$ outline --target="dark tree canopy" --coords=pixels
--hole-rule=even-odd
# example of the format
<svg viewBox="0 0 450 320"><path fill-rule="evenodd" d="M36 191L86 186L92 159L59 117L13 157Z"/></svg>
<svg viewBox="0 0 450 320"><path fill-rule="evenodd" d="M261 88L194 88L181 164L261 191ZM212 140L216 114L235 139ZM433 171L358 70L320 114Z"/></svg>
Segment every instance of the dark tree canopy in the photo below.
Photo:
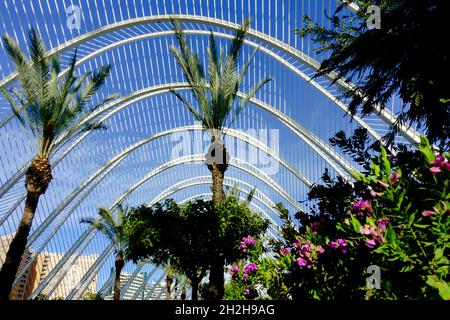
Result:
<svg viewBox="0 0 450 320"><path fill-rule="evenodd" d="M170 198L163 203L158 203L151 207L143 206L132 208L128 217L125 231L128 242L127 258L136 261L148 258L154 263L160 265L170 263L174 269L186 275L190 280L198 283L210 268L214 254L222 256L227 264L242 258L243 253L239 249L239 244L243 237L250 235L256 238L262 235L268 227L268 222L248 208L248 202L240 202L236 192L226 196L223 202L217 207L213 207L213 202L199 199L187 203L183 205L179 205Z"/></svg>
<svg viewBox="0 0 450 320"><path fill-rule="evenodd" d="M447 150L449 146L450 114L450 87L448 78L450 73L450 57L445 38L439 38L439 31L443 35L448 28L448 14L450 10L450 2L439 0L375 0L371 1L358 1L361 8L356 14L343 12L342 6L330 17L331 29L323 28L306 17L307 27L296 32L302 36L311 35L314 41L320 44L319 52L327 53L328 58L323 61L316 76L323 76L333 72L343 79L353 82L356 88L345 93L345 97L350 97L350 113L355 114L360 106L362 115L370 114L376 105L384 108L394 95L398 95L404 103L398 117L398 124L416 124L426 130L429 140ZM370 15L367 11L368 5L378 5L381 10L381 28L369 30L366 23ZM391 143L397 127L387 137Z"/></svg>

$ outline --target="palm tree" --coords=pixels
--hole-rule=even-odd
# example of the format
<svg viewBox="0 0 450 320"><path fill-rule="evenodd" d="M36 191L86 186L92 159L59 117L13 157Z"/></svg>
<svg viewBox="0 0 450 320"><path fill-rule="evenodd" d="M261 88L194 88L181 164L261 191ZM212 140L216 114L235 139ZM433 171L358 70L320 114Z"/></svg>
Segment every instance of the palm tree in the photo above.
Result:
<svg viewBox="0 0 450 320"><path fill-rule="evenodd" d="M115 272L114 295L114 300L120 300L120 293L121 289L120 284L120 278L121 272L125 264L125 251L127 248L127 243L124 231L124 223L127 216L128 208L119 205L117 211L117 219L110 210L100 207L98 211L99 218L89 218L83 219L79 222L89 224L102 233L114 243L115 247L114 251L115 257Z"/></svg>
<svg viewBox="0 0 450 320"><path fill-rule="evenodd" d="M110 65L103 66L93 73L89 72L80 77L74 73L76 58L76 51L72 58L70 65L65 75L59 80L61 69L58 55L51 57L46 51L43 41L35 30L31 29L29 33L30 46L29 44L30 60L12 38L6 35L3 38L6 49L16 67L20 86L11 89L12 95L3 88L0 89L10 105L15 115L26 131L36 141L37 153L26 172L25 185L27 191L24 210L22 217L15 235L9 247L4 263L0 272L0 300L8 300L9 296L27 241L40 196L44 194L52 179L52 172L50 160L53 153L82 132L103 128L102 123L90 121L87 117L95 110L116 96L111 96L92 106L87 107L95 94L105 81L110 71Z"/></svg>
<svg viewBox="0 0 450 320"><path fill-rule="evenodd" d="M170 300L171 298L171 291L174 277L176 272L175 271L170 264L171 263L168 263L165 268L166 278L166 294L165 298L166 300Z"/></svg>
<svg viewBox="0 0 450 320"><path fill-rule="evenodd" d="M192 52L187 45L186 36L181 27L176 21L172 20L176 38L180 49L171 46L170 51L181 68L199 107L199 110L192 105L178 92L171 90L174 95L185 105L196 120L202 123L203 128L211 135L211 144L206 155L206 164L212 175L212 182L213 202L216 207L223 199L223 179L228 166L229 157L221 136L226 134L226 128L230 126L260 88L272 79L267 78L260 81L248 92L247 96L236 103L238 91L241 86L250 64L258 49L255 49L250 58L238 73L239 53L250 24L250 20L246 18L236 33L225 59L222 51L219 56L213 32L210 33L210 46L207 51L208 59L208 64L207 68L209 77L208 84L204 73L204 69L200 62L198 55ZM218 257L211 267L210 274L210 284L211 298L217 300L223 298L224 286L224 258Z"/></svg>

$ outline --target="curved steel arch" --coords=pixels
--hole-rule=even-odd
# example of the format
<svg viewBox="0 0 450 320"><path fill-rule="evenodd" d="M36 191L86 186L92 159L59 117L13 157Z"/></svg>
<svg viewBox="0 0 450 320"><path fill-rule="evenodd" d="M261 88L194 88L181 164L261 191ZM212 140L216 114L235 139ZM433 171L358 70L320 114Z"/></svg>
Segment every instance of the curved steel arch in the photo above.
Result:
<svg viewBox="0 0 450 320"><path fill-rule="evenodd" d="M124 159L132 152L138 148L156 139L166 135L193 130L202 130L201 126L186 126L172 129L158 133L148 138L142 140L130 146L105 163L81 184L56 208L47 217L30 236L27 243L28 249L48 227L71 202L88 186L97 179L97 181L86 191L72 208L66 213L64 217L60 217L58 225L53 228L50 234L37 251L40 252L50 240L53 235L57 232L64 222L95 187L105 177ZM268 185L272 187L298 210L302 210L290 196L274 181L260 170L245 161L241 161L254 171L246 170L243 165L235 164L236 158L232 158L233 163L231 164L262 180ZM257 149L261 147L264 152L279 159L283 165L309 187L306 181L302 180L302 175L291 165L280 158L269 148L249 135L234 130L230 130L229 135L234 136L239 139L245 139L246 143L253 144ZM116 203L120 203L125 198L135 189L154 175L169 168L173 161L160 166L156 169L139 182L122 194ZM17 282L28 268L33 263L34 259L30 259L15 281ZM197 161L203 161L203 155L197 155Z"/></svg>
<svg viewBox="0 0 450 320"><path fill-rule="evenodd" d="M256 105L273 114L279 120L298 136L310 147L315 151L339 174L348 180L352 172L355 168L336 152L318 137L289 117L275 108L257 99L249 100ZM112 102L99 109L90 116L85 119L86 122L105 112L111 110L108 114L104 115L99 121L104 121L120 110L138 101L152 96L158 94L169 92L170 89L183 90L188 90L190 86L186 83L171 83L139 90L127 96ZM24 175L30 162L20 169L0 187L0 198ZM75 142L68 147L59 158L52 163L54 168L62 159L66 157L71 150L90 134L90 132L85 132L78 137ZM20 199L13 206L4 217L0 218L0 226L17 206L22 202L26 194L25 192ZM242 98L246 96L241 93L237 93ZM345 170L340 169L339 166ZM61 141L60 139L57 144Z"/></svg>
<svg viewBox="0 0 450 320"><path fill-rule="evenodd" d="M279 55L264 47L262 47L258 44L247 39L244 39L244 43L255 48L259 48L259 50L270 56L298 75L309 83L327 97L334 103L340 107L343 111L348 112L348 108L345 104L338 100L336 96L319 84L313 79L284 59ZM174 34L174 31L161 31L157 32L140 35L114 42L107 46L101 48L85 56L76 62L76 66L77 66L87 61L104 52L131 42ZM362 119L358 116L354 114L353 118L360 126L368 130L369 133L377 140L381 140L381 136ZM185 34L209 35L209 31L201 30L194 30L185 30ZM234 36L225 33L215 32L215 36L230 39ZM11 113L11 116L0 123L0 128L14 116ZM68 72L69 68L66 68L60 75L61 77Z"/></svg>
<svg viewBox="0 0 450 320"><path fill-rule="evenodd" d="M153 170L147 175L117 198L117 200L110 206L109 210L113 210L129 196L132 192L146 181L155 175L175 165L190 162L194 162L196 161L203 162L203 155L194 155L177 159L171 163L167 163ZM98 232L92 228L89 228L77 241L69 250L59 262L57 266L52 271L55 275L59 270L63 266L73 253L77 251L79 246L83 243L84 239L89 238L91 232ZM281 189L281 195L297 209L300 211L303 210L296 204L294 200L284 193L280 187L272 180L272 182L266 182L269 186L273 188L278 194ZM237 158L231 158L230 165L235 166L251 175L256 175L249 170L238 164L233 163ZM98 267L97 261L90 267L94 269ZM102 255L97 259L105 259L107 255ZM106 248L111 251L114 246L110 246ZM253 167L250 163L248 167ZM23 270L28 269L25 266ZM16 279L20 278L20 275L16 278Z"/></svg>
<svg viewBox="0 0 450 320"><path fill-rule="evenodd" d="M208 184L212 183L212 178L209 176L201 176L183 180L171 186L152 199L147 205L151 206L178 191L187 188L194 186ZM261 202L265 204L279 217L279 212L274 209L275 204L269 200L268 202L263 199L269 199L267 196L258 190L255 191L254 198ZM231 187L235 186L231 182L239 183L239 185L244 185L252 189L251 185L239 179L228 177L224 177L224 185ZM264 212L266 211L261 211L261 213L265 214L271 221L274 226L275 230L277 230L277 225L273 219ZM240 188L239 190L247 194L250 194L247 190Z"/></svg>
<svg viewBox="0 0 450 320"><path fill-rule="evenodd" d="M80 279L79 289L75 288L72 291L67 298L70 299L82 296L88 285L91 281L100 266L109 254L111 254L113 250L113 246L110 245L106 248L95 262L91 267L85 274L81 280ZM181 182L187 184L172 192L173 193L181 189L186 188L200 184L210 183L210 181L208 182L189 183L189 181L194 179L188 179ZM269 202L269 203L255 194L254 198L263 203L267 206L272 205L271 209L278 215L280 214L272 208L276 205L272 202L272 204L267 196L266 198ZM274 231L279 232L279 227L267 213L259 207L260 213L265 215L272 221L273 227L271 224L271 227ZM246 185L251 186L241 180L232 178L227 178L230 180L235 180ZM238 186L238 190L248 194L248 191ZM160 201L154 201L157 199L154 199L148 203L149 206ZM116 201L110 208L111 210L119 204ZM272 237L276 238L274 234L270 231L268 231ZM224 185L233 186L233 184L227 183L226 184L224 180Z"/></svg>
<svg viewBox="0 0 450 320"><path fill-rule="evenodd" d="M89 41L104 34L134 26L159 22L169 22L172 17L181 22L188 22L193 23L206 24L231 30L237 30L240 26L234 23L214 18L201 16L173 14L175 15L162 15L142 17L118 22L106 26L92 31L78 37L50 50L50 55L66 51L81 44ZM319 69L320 63L311 57L299 50L275 38L253 29L248 29L248 35L260 41L265 44L276 48L306 65L315 71ZM396 118L392 113L385 109L381 110L378 105L375 108L376 113L384 122L390 126L394 125ZM412 129L405 126L400 127L400 132L410 143L418 143L419 139L417 133ZM0 81L0 87L6 86L13 82L17 76L17 72L14 72ZM352 85L339 78L336 82L340 87L346 90L353 89ZM337 74L328 74L327 77L332 81L337 78Z"/></svg>

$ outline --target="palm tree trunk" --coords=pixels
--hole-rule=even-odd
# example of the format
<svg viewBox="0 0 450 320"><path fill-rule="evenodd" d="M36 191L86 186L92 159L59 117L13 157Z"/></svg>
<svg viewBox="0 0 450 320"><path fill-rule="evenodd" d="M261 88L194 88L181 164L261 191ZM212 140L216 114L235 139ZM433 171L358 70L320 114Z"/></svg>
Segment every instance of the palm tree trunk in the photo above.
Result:
<svg viewBox="0 0 450 320"><path fill-rule="evenodd" d="M27 191L24 210L19 226L6 254L5 261L0 272L0 300L8 300L11 292L16 275L18 271L27 242L28 237L39 201L39 197L44 194L52 178L51 171L51 166L47 157L36 156L32 161L26 173L26 179L25 183Z"/></svg>
<svg viewBox="0 0 450 320"><path fill-rule="evenodd" d="M193 279L191 280L192 290L192 299L193 301L197 301L198 299L198 292L199 280L197 279Z"/></svg>
<svg viewBox="0 0 450 320"><path fill-rule="evenodd" d="M22 255L26 246L29 233L38 203L40 194L38 193L27 192L27 194L24 211L23 215L16 233L10 245L3 265L0 274L0 300L8 300L13 284L21 262Z"/></svg>
<svg viewBox="0 0 450 320"><path fill-rule="evenodd" d="M174 293L174 299L176 300L178 299L178 295L177 297L178 293L179 285L179 281L178 277L175 277Z"/></svg>
<svg viewBox="0 0 450 320"><path fill-rule="evenodd" d="M171 286L173 282L173 276L168 274L166 276L166 300L170 300L171 296Z"/></svg>
<svg viewBox="0 0 450 320"><path fill-rule="evenodd" d="M210 287L209 288L210 294L209 298L216 301L223 299L224 289L224 260L219 256L214 258L214 260L211 266L209 280ZM219 165L213 164L211 169L213 184L213 203L215 207L222 202L223 198L223 184L224 174L226 169L223 165ZM213 232L217 233L218 229ZM216 236L219 237L218 233Z"/></svg>
<svg viewBox="0 0 450 320"><path fill-rule="evenodd" d="M209 284L210 282L209 290L210 294L209 299L215 301L222 300L224 293L224 264L225 262L223 258L219 256L220 257L215 257L210 269Z"/></svg>
<svg viewBox="0 0 450 320"><path fill-rule="evenodd" d="M223 183L225 170L224 170L218 165L214 163L211 167L212 181L212 193L213 193L212 197L214 205L218 205L223 199Z"/></svg>
<svg viewBox="0 0 450 320"><path fill-rule="evenodd" d="M122 254L120 253L116 256L115 265L115 275L114 294L114 300L120 300L121 287L120 286L120 278L121 272L124 266L124 259Z"/></svg>
<svg viewBox="0 0 450 320"><path fill-rule="evenodd" d="M181 300L185 300L186 298L186 286L187 285L183 284L181 292Z"/></svg>

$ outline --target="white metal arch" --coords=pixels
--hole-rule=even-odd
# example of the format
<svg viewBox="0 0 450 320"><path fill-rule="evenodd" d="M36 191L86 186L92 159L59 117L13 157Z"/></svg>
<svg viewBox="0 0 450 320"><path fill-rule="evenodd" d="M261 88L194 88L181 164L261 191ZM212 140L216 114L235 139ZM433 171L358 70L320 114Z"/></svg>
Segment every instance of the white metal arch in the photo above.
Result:
<svg viewBox="0 0 450 320"><path fill-rule="evenodd" d="M150 137L142 140L127 148L104 164L81 184L53 211L46 218L30 236L27 243L27 249L31 246L56 218L59 217L59 221L56 226L52 229L50 235L42 242L37 250L38 253L42 250L65 221L79 205L84 199L96 186L102 179L106 176L124 159L132 152L138 148L156 139L169 134L193 130L202 130L201 126L190 126L180 127L161 132ZM259 169L244 161L232 157L230 165L234 166L260 179L282 196L298 210L303 210L279 185ZM177 159L170 161L154 170L122 194L113 206L114 208L139 186L155 175L173 166L186 160L197 161L203 161L204 155L195 155ZM229 135L234 136L239 139L243 139L250 144L254 143L257 148L261 147L264 152L281 160L272 150L252 137L236 130L230 130ZM87 187L96 180L88 191L84 193L74 206L63 216L58 217L62 211ZM299 171L283 160L281 163L295 175L299 175ZM27 263L20 274L15 281L16 283L21 277L20 275L25 273L29 266L33 263L34 259L32 258ZM308 186L305 181L302 180L300 174L299 179Z"/></svg>
<svg viewBox="0 0 450 320"><path fill-rule="evenodd" d="M74 288L70 294L69 293L68 299L78 298L82 296L88 285L92 279L95 275L98 269L108 255L112 253L113 248L112 246L108 246L98 259L102 259L96 261L93 266L93 270L88 270L83 278L80 282L79 288ZM201 184L211 183L211 181L206 181L192 182L193 179L188 179L180 182L184 184L179 184L179 189L175 190L170 190L171 193L166 192L166 196L168 196L181 189L182 189ZM263 196L262 198L255 194L254 198L269 207L278 215L279 213L274 209L275 205L268 197ZM276 232L281 232L279 227L268 214L254 203L249 204L256 207L259 211L271 220L271 228ZM158 200L155 198L146 205L150 206L160 201L163 197ZM228 178L228 180L234 181L245 184L251 187L251 186L241 180L232 178ZM244 189L237 185L238 190L244 193L248 194L248 191ZM267 230L271 237L276 238L276 236L271 230ZM235 185L224 181L224 185L232 187ZM185 199L179 203L184 203L190 199ZM35 296L40 293L34 293L33 296ZM55 275L60 273L55 272ZM112 209L115 205L111 206ZM205 177L207 178L212 179L209 177ZM195 196L198 197L199 195Z"/></svg>
<svg viewBox="0 0 450 320"><path fill-rule="evenodd" d="M117 30L139 25L160 22L167 22L174 18L181 22L208 24L217 27L233 30L237 30L239 25L231 22L209 17L190 15L182 15L177 14L173 15L163 15L142 17L118 22L95 30L82 35L50 50L50 54L54 54L66 51L81 44L89 41L104 34ZM274 47L311 68L313 70L318 70L320 63L301 51L275 38L253 29L249 29L248 35L267 45ZM386 123L390 126L394 125L396 119L394 115L386 109L382 110L377 106L375 109L377 115ZM402 126L399 131L406 139L412 143L417 143L419 138L417 134L413 129L406 126ZM6 86L12 83L17 77L17 73L15 72L0 81L0 87ZM339 78L336 82L340 87L346 90L350 89L354 86ZM336 74L330 74L326 76L331 80L337 79Z"/></svg>
<svg viewBox="0 0 450 320"><path fill-rule="evenodd" d="M289 117L275 108L257 99L251 99L251 102L272 114L298 136L310 147L316 152L339 174L348 180L352 172L355 168L341 156L318 137ZM169 89L182 90L188 90L190 86L186 83L173 83L157 86L137 91L127 96L112 102L99 109L84 120L89 121L101 114L110 111L99 119L104 121L120 110L138 101L152 96L158 94L169 92ZM15 184L23 177L30 163L27 163L3 184L0 188L0 198ZM60 157L53 162L53 168L72 151L71 150L88 136L91 132L86 132L82 134L64 151ZM25 192L20 199L15 204L7 216L24 200ZM239 97L244 98L244 94L238 93ZM0 221L0 226L4 221L4 217Z"/></svg>
<svg viewBox="0 0 450 320"><path fill-rule="evenodd" d="M200 176L180 181L173 185L163 191L149 202L148 202L147 206L152 206L156 203L183 189L198 185L211 184L213 179L209 176ZM275 214L275 215L279 216L279 212L274 208L275 204L264 194L260 191L256 189L254 196L255 199L267 205ZM224 185L229 187L233 187L235 185L239 186L244 185L252 190L252 186L245 182L239 179L226 177L224 179ZM261 213L265 214L268 219L270 219L273 226L275 230L280 231L275 221L262 210ZM250 193L245 189L240 188L239 190L247 194ZM268 198L268 201L264 200Z"/></svg>

